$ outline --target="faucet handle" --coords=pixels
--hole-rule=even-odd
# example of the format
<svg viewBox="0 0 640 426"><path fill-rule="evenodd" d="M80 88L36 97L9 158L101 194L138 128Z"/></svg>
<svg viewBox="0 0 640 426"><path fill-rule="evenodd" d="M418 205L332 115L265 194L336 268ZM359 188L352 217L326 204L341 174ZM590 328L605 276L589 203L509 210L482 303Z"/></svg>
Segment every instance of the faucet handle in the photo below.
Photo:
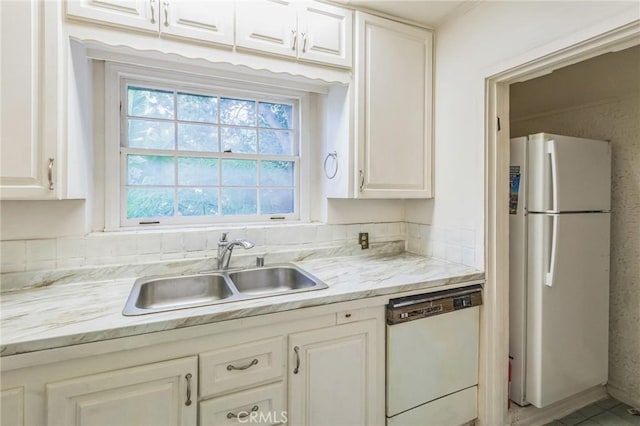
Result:
<svg viewBox="0 0 640 426"><path fill-rule="evenodd" d="M228 232L222 232L220 237L219 242L227 242L227 238Z"/></svg>

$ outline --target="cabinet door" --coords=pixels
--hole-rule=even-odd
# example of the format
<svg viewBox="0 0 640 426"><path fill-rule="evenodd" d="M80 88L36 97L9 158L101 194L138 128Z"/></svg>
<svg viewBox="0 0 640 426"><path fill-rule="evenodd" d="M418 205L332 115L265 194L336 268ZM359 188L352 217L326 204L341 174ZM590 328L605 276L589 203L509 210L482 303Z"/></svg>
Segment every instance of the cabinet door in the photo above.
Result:
<svg viewBox="0 0 640 426"><path fill-rule="evenodd" d="M376 323L374 319L290 335L289 348L289 387L288 391L289 425L349 425L353 426L378 424L380 419L376 419L376 407L384 403L378 399L380 390L376 386Z"/></svg>
<svg viewBox="0 0 640 426"><path fill-rule="evenodd" d="M232 46L234 42L234 3L230 0L224 0L213 2L205 0L171 0L162 5L160 30L162 35L169 35L192 39L199 41L205 41Z"/></svg>
<svg viewBox="0 0 640 426"><path fill-rule="evenodd" d="M297 34L297 16L296 7L287 1L265 0L244 0L236 3L236 46L292 57L296 57L298 39Z"/></svg>
<svg viewBox="0 0 640 426"><path fill-rule="evenodd" d="M123 27L130 27L138 29L156 32L158 31L159 8L167 1L163 0L67 0L67 16L80 19L100 22Z"/></svg>
<svg viewBox="0 0 640 426"><path fill-rule="evenodd" d="M299 38L298 55L299 59L348 67L352 66L352 49L353 13L348 10L317 2L309 2L303 4L298 17Z"/></svg>
<svg viewBox="0 0 640 426"><path fill-rule="evenodd" d="M55 141L46 142L42 133L43 111L39 106L43 89L43 71L42 38L43 24L42 15L44 6L42 2L10 1L0 3L0 45L3 57L0 67L0 143L1 171L0 182L2 199L40 199L55 198L55 191L50 189L49 164L57 159ZM55 178L53 167L58 163L52 163L51 184Z"/></svg>
<svg viewBox="0 0 640 426"><path fill-rule="evenodd" d="M195 425L197 420L197 358L195 356L77 378L47 385L47 424L52 426L63 424L69 426L107 425L155 426L160 425Z"/></svg>
<svg viewBox="0 0 640 426"><path fill-rule="evenodd" d="M20 387L18 388L8 389L0 391L0 424L5 425L19 426L24 424L24 388Z"/></svg>
<svg viewBox="0 0 640 426"><path fill-rule="evenodd" d="M431 196L431 94L432 38L431 33L425 30L357 12L356 17L357 50L356 61L356 134L358 167L356 196L375 198L425 198Z"/></svg>

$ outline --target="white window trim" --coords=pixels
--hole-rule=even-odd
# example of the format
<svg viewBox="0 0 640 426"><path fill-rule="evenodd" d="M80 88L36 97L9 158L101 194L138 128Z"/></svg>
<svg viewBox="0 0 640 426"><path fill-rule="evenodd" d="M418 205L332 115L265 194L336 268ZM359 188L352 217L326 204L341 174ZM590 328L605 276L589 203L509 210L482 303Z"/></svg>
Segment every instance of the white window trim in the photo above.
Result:
<svg viewBox="0 0 640 426"><path fill-rule="evenodd" d="M301 91L280 88L274 89L273 85L239 79L235 80L224 79L208 76L189 74L171 70L159 70L137 66L114 63L105 63L105 231L146 229L158 227L167 228L176 228L192 226L217 226L227 224L255 223L270 224L310 221L310 140L309 121L310 117L309 94ZM124 201L120 183L124 180L120 149L122 132L120 107L122 80L143 82L145 85L162 87L168 85L175 87L185 86L185 90L199 90L219 94L231 91L233 96L245 92L250 99L260 95L273 100L284 99L297 101L298 115L296 129L298 133L299 147L298 158L295 163L296 194L298 213L294 219L292 215L238 216L223 216L204 223L200 220L186 217L172 220L170 224L146 225L127 223L121 216L122 206ZM271 216L285 217L284 220L271 220ZM269 159L267 155L261 159ZM304 127L300 123L307 123Z"/></svg>

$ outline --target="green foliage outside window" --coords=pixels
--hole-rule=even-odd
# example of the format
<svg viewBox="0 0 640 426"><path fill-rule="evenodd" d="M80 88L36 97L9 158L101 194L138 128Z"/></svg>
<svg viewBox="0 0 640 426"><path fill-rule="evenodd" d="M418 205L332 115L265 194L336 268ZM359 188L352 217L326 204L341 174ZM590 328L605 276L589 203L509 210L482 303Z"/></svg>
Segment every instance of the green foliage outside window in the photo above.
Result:
<svg viewBox="0 0 640 426"><path fill-rule="evenodd" d="M158 218L184 216L194 217L201 216L287 214L295 212L295 146L293 106L289 104L242 99L129 86L127 90L126 135L123 148L128 149L126 157L126 218ZM283 160L261 159L261 155L284 156ZM242 155L258 156L244 159Z"/></svg>

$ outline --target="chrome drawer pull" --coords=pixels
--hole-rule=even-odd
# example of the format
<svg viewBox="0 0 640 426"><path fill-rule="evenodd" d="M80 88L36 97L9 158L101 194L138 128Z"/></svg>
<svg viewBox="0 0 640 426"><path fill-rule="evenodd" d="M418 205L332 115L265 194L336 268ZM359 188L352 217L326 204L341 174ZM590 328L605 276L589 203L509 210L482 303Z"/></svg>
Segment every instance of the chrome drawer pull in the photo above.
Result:
<svg viewBox="0 0 640 426"><path fill-rule="evenodd" d="M245 370L253 366L258 364L258 359L253 359L250 363L246 365L241 367L237 367L231 364L227 365L226 369L229 371L236 370Z"/></svg>
<svg viewBox="0 0 640 426"><path fill-rule="evenodd" d="M230 412L225 416L229 419L237 418L240 419L245 418L249 416L251 412L256 412L259 410L259 406L255 405L251 408L250 412L242 411L237 414Z"/></svg>

